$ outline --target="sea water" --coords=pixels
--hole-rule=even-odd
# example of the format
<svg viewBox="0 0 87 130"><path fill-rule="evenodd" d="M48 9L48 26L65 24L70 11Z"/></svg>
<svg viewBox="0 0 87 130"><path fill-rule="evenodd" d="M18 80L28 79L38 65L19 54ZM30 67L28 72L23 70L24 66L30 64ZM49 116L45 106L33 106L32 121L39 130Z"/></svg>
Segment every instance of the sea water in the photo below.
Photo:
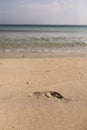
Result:
<svg viewBox="0 0 87 130"><path fill-rule="evenodd" d="M57 52L65 53L63 52L70 53L82 53L82 52L86 53L87 49L87 26L73 25L0 25L0 51L22 51L35 52L39 52L39 53L44 52L59 53Z"/></svg>

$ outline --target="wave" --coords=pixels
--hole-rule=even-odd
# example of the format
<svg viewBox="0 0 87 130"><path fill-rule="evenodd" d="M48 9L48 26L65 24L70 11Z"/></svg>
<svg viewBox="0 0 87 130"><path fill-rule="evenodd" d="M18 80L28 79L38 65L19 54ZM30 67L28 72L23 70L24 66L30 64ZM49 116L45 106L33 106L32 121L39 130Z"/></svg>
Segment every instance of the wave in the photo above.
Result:
<svg viewBox="0 0 87 130"><path fill-rule="evenodd" d="M22 39L14 39L16 40L12 39L3 39L5 40L1 39L0 40L0 49L18 49L16 48L20 49L19 48L23 49L21 48L26 49L39 49L37 48L45 49L43 48L47 49L45 48L50 49L54 48L53 49L68 48L70 48L83 47L87 46L87 42L77 41L72 42L74 41L67 41L61 42L63 41L59 42L61 41L56 42L58 41L55 42L55 40L53 41L54 40L50 41L52 40L49 41L48 39L43 40L45 39L40 40L42 39L38 40L40 39L35 39L31 40L33 39L28 40Z"/></svg>
<svg viewBox="0 0 87 130"><path fill-rule="evenodd" d="M71 27L59 26L4 26L0 26L0 50L26 50L31 51L29 50L40 51L53 50L53 51L61 49L65 49L69 48L71 51L72 47L73 49L78 48L83 48L87 46L87 27L80 26L80 27L75 26L77 27L69 26Z"/></svg>

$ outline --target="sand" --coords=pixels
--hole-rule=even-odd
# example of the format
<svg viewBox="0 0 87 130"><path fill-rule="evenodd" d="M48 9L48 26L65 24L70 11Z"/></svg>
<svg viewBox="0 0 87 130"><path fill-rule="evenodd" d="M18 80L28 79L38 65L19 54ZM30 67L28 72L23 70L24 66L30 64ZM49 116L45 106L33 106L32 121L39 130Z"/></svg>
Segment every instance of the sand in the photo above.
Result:
<svg viewBox="0 0 87 130"><path fill-rule="evenodd" d="M68 57L42 58L38 57L40 58L0 58L0 130L13 130L11 129L18 130L87 130L87 57ZM63 97L61 98L57 97L59 93Z"/></svg>

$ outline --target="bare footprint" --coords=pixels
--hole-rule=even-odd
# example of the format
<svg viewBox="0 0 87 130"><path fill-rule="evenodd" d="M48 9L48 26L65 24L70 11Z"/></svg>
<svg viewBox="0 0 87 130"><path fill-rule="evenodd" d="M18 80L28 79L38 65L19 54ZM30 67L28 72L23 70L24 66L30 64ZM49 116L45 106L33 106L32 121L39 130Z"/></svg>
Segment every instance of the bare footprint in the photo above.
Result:
<svg viewBox="0 0 87 130"><path fill-rule="evenodd" d="M73 99L67 98L63 96L59 93L55 91L40 91L42 92L36 91L38 92L33 92L29 93L28 97L35 97L39 99L40 98L47 98L52 99L56 101L61 100L65 102L65 103L76 102L82 102L80 101L85 102L87 102L87 100L75 99Z"/></svg>
<svg viewBox="0 0 87 130"><path fill-rule="evenodd" d="M62 99L64 98L61 94L55 91L43 91L41 92L33 92L28 95L28 97L34 97L32 96L39 97L44 97L49 98Z"/></svg>

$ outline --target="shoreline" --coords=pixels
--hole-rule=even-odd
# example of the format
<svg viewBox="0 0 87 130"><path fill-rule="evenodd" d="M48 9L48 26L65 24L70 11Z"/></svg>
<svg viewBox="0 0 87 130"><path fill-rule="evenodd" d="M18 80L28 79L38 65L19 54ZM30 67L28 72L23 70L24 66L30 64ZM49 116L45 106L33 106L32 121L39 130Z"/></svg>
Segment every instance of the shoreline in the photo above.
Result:
<svg viewBox="0 0 87 130"><path fill-rule="evenodd" d="M87 57L87 54L85 53L80 52L82 53L80 53L76 52L78 53L74 52L76 53L72 52L73 53L61 52L56 53L50 52L35 52L21 51L20 52L14 51L7 51L9 52L4 51L0 51L0 58L55 58L59 57L57 58L62 57Z"/></svg>

